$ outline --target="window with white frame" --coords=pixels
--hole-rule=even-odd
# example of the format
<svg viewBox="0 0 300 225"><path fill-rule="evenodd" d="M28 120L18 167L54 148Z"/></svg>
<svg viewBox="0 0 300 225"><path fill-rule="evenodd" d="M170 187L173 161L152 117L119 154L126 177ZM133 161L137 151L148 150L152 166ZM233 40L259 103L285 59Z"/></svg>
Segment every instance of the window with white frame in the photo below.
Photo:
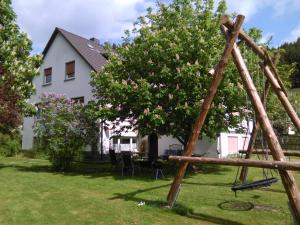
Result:
<svg viewBox="0 0 300 225"><path fill-rule="evenodd" d="M52 80L52 67L50 67L45 69L44 70L44 84L46 85L51 84Z"/></svg>
<svg viewBox="0 0 300 225"><path fill-rule="evenodd" d="M65 80L67 80L74 79L75 77L75 61L70 61L72 62L68 62L66 63L65 76Z"/></svg>

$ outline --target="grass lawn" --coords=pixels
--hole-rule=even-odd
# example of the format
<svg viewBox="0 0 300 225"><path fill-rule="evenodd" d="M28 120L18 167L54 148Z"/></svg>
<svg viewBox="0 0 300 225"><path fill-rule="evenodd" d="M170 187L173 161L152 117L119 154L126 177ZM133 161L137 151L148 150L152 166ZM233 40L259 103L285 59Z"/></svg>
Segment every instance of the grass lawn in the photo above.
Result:
<svg viewBox="0 0 300 225"><path fill-rule="evenodd" d="M165 180L154 180L150 174L122 178L119 172L110 172L108 165L79 165L73 173L52 173L49 161L38 159L14 158L0 158L0 224L73 224L150 224L223 224L234 225L251 224L255 225L278 224L291 224L291 219L287 204L287 197L280 182L267 189L239 192L236 198L230 188L235 176L237 167L205 166L202 172L190 174L185 178L176 206L171 210L161 209L160 205L164 203L173 177L170 173ZM231 202L238 202L242 205L253 204L254 208L250 210L236 211L227 206ZM250 179L262 179L262 171L258 169L251 169ZM300 173L295 173L296 179L300 182ZM137 206L141 202L145 202L144 206Z"/></svg>

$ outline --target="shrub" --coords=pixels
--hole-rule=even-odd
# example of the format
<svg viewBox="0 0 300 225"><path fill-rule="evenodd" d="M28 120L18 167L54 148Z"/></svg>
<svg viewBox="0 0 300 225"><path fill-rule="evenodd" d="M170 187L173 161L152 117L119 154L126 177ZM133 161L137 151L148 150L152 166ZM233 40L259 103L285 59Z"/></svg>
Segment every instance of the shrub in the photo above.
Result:
<svg viewBox="0 0 300 225"><path fill-rule="evenodd" d="M15 155L19 152L20 152L20 147L21 149L19 138L17 137L13 137L7 134L4 134L0 133L0 154L1 156L5 156L7 157Z"/></svg>
<svg viewBox="0 0 300 225"><path fill-rule="evenodd" d="M56 170L65 171L70 169L72 162L80 156L85 145L84 136L84 130L81 122L82 114L82 105L71 100L60 94L49 93L51 94L44 94L41 99L40 108L41 109L40 118L35 123L34 133L36 137L36 141L39 147L38 148L46 152L53 166Z"/></svg>

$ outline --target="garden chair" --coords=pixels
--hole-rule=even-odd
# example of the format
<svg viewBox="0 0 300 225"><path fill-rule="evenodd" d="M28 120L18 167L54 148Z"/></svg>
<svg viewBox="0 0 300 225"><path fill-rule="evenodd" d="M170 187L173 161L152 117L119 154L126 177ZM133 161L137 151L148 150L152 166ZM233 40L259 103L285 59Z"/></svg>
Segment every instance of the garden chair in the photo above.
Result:
<svg viewBox="0 0 300 225"><path fill-rule="evenodd" d="M124 171L131 171L131 175L134 176L135 168L139 168L134 162L132 157L132 153L131 152L127 152L123 151L121 154L122 158L122 176L124 176Z"/></svg>
<svg viewBox="0 0 300 225"><path fill-rule="evenodd" d="M163 163L158 161L154 161L151 163L152 165L153 170L154 168L155 176L156 181L158 178L164 178L163 169Z"/></svg>
<svg viewBox="0 0 300 225"><path fill-rule="evenodd" d="M116 170L119 166L119 160L118 160L116 155L115 150L111 149L109 149L109 155L112 167L113 166Z"/></svg>

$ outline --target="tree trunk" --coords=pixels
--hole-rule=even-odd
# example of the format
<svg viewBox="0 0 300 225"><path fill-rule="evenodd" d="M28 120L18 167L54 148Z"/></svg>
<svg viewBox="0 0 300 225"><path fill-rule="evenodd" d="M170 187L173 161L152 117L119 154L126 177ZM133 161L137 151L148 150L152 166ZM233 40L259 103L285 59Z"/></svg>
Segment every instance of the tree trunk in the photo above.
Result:
<svg viewBox="0 0 300 225"><path fill-rule="evenodd" d="M153 133L148 136L149 150L148 154L149 160L150 161L156 161L158 157L158 137L156 133Z"/></svg>

